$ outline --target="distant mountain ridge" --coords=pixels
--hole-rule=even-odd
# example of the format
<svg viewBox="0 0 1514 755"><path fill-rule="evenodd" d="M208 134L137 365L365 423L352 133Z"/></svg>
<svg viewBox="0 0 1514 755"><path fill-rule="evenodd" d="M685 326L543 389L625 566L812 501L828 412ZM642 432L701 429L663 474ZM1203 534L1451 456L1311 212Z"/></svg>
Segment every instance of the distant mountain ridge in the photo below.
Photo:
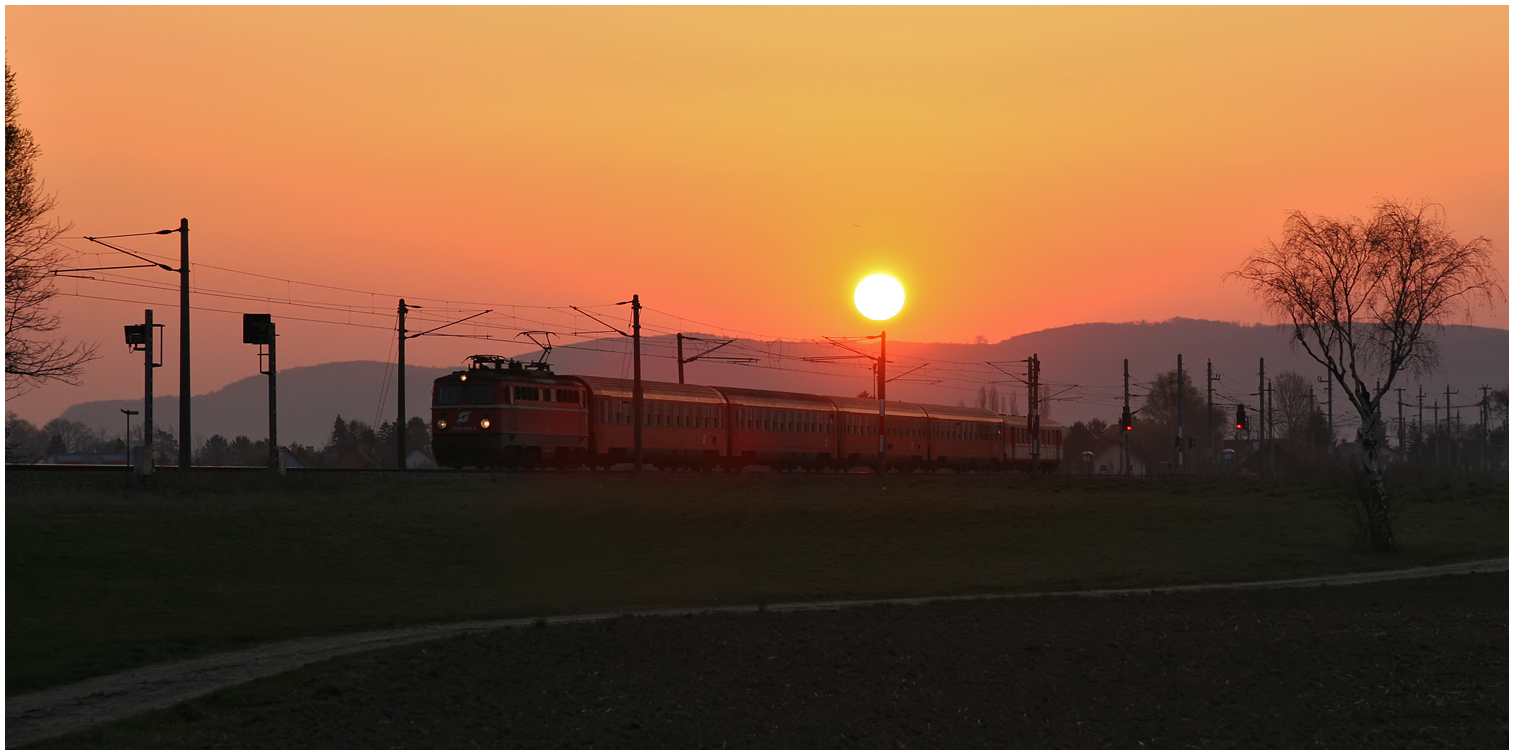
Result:
<svg viewBox="0 0 1514 755"><path fill-rule="evenodd" d="M892 382L887 389L890 399L944 404L975 403L978 386L997 376L1001 393L1018 392L1020 412L1025 410L1024 391L1010 375L994 372L985 363L998 361L1003 369L1023 375L1023 364L1013 363L1037 353L1052 402L1051 417L1064 423L1098 417L1112 422L1118 415L1122 360L1130 359L1132 405L1140 406L1146 385L1154 375L1175 369L1179 352L1195 386L1204 389L1206 358L1215 365L1217 403L1255 399L1259 358L1265 358L1268 376L1291 370L1313 378L1324 372L1303 350L1291 345L1290 328L1177 318L1161 322L1079 324L1029 333L993 344L889 342L891 370L895 356L928 360L936 370L956 369L969 383L956 385ZM395 410L394 364L355 360L282 370L279 375L280 443L323 446L336 416L373 423L394 419ZM1480 385L1502 388L1508 386L1509 330L1457 325L1446 327L1438 341L1441 367L1426 377L1404 376L1405 416L1413 416L1416 386L1424 385L1427 421L1432 400L1444 400L1445 384L1450 381L1455 405L1473 404L1481 396ZM700 360L685 365L686 382L850 396L872 388L871 374L861 365L846 369L778 359L784 370ZM214 434L260 438L267 435L267 393L265 377L253 376L195 398L195 426L201 438ZM554 349L551 360L556 373L630 377L630 344L619 337ZM92 401L71 406L61 416L119 435L123 408L140 409L140 401ZM643 338L643 374L646 379L675 382L678 374L673 336ZM406 370L408 414L428 418L431 381L457 368L408 366ZM791 356L846 353L834 347L804 343L742 341L743 350ZM177 398L162 395L155 400L157 420L163 427L177 427ZM686 357L712 344L696 342L685 345ZM1350 407L1337 394L1336 415L1343 418ZM1463 422L1476 417L1476 409L1462 409ZM837 377L816 372L844 370L850 374ZM525 352L517 358L535 359L540 352Z"/></svg>

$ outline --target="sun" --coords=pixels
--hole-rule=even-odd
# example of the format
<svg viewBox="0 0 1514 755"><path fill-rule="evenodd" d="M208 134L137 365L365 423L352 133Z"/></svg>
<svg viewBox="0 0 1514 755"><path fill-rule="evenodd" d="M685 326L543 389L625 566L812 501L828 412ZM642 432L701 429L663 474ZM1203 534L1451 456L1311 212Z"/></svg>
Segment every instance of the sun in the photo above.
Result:
<svg viewBox="0 0 1514 755"><path fill-rule="evenodd" d="M887 320L900 313L905 301L905 292L903 286L892 276L880 273L871 275L863 279L857 286L854 293L854 303L858 310L867 318L877 321Z"/></svg>

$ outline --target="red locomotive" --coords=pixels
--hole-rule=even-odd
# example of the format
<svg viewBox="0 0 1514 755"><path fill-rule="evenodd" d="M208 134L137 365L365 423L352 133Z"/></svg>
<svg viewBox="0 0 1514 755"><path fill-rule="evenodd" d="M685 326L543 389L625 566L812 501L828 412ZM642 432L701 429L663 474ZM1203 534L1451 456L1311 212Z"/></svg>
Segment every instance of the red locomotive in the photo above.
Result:
<svg viewBox="0 0 1514 755"><path fill-rule="evenodd" d="M474 355L469 368L438 378L433 386L432 445L438 464L445 467L606 468L633 460L632 380L555 375L542 363L527 364L497 356ZM643 381L643 457L646 464L665 469L733 469L756 464L783 470L836 470L876 466L878 454L878 408L877 401L786 392ZM885 414L888 467L905 471L1030 469L1031 441L1025 417L1000 416L988 410L888 401ZM1062 429L1058 423L1041 420L1040 463L1044 471L1054 470L1061 461Z"/></svg>

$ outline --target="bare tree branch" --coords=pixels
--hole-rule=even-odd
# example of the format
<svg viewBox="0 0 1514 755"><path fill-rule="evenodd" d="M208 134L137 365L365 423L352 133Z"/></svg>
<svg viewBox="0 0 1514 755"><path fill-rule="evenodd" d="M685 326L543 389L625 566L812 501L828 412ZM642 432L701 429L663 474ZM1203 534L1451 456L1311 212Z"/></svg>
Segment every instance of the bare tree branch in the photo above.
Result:
<svg viewBox="0 0 1514 755"><path fill-rule="evenodd" d="M18 125L19 101L15 90L13 74L7 63L5 74L6 116L6 252L5 279L6 311L6 390L11 399L54 379L77 385L84 364L95 357L95 345L80 343L69 345L66 340L47 336L61 326L61 316L46 307L55 292L52 271L62 266L62 253L55 240L69 228L46 217L56 206L56 197L45 193L42 181L34 174L34 159L41 153L30 131Z"/></svg>

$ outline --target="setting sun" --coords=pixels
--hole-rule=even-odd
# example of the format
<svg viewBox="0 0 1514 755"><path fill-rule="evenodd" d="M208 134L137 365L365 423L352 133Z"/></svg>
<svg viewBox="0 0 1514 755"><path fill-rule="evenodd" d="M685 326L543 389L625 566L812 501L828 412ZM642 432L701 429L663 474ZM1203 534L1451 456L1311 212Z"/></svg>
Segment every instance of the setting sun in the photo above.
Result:
<svg viewBox="0 0 1514 755"><path fill-rule="evenodd" d="M905 299L905 293L901 284L894 278L886 274L874 274L863 279L855 289L854 298L855 305L862 314L872 320L887 320L895 316L902 309Z"/></svg>

